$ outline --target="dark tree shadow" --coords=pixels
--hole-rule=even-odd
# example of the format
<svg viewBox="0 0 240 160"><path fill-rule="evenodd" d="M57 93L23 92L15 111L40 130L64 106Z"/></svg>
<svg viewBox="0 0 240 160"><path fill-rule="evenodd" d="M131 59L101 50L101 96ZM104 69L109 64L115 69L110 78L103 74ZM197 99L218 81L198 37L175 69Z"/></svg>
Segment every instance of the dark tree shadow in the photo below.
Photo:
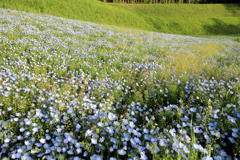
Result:
<svg viewBox="0 0 240 160"><path fill-rule="evenodd" d="M240 11L239 13L240 9L240 3L234 3L230 4L224 4L225 8L230 12L234 15L232 16L236 16L240 17Z"/></svg>
<svg viewBox="0 0 240 160"><path fill-rule="evenodd" d="M240 31L240 27L237 23L236 25L228 24L217 18L211 18L211 20L215 22L214 23L213 25L204 25L203 27L205 31L207 34L220 35L238 35ZM239 19L239 25L240 23L240 17Z"/></svg>

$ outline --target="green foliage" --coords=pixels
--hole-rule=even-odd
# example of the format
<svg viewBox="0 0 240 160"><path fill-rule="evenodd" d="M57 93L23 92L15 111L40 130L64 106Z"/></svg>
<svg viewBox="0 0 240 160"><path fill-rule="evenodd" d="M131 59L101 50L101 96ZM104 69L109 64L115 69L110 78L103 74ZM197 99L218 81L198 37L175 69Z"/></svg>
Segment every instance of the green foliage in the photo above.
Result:
<svg viewBox="0 0 240 160"><path fill-rule="evenodd" d="M236 38L236 41L239 42L240 42L240 38Z"/></svg>
<svg viewBox="0 0 240 160"><path fill-rule="evenodd" d="M83 21L88 21L101 24L105 24L136 29L167 33L198 36L203 35L237 35L239 31L239 23L240 9L239 5L231 4L178 4L165 5L159 4L148 4L144 5L140 4L118 4L120 3L110 4L104 3L94 0L73 0L69 1L55 0L36 0L32 1L28 0L3 0L0 3L0 7L37 13L50 14L57 16L71 19L75 19Z"/></svg>

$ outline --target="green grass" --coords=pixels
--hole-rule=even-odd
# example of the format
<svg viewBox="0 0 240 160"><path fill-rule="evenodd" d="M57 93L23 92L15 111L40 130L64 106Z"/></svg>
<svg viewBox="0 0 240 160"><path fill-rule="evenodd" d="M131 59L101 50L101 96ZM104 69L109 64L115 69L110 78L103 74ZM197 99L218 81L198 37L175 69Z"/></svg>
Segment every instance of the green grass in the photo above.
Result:
<svg viewBox="0 0 240 160"><path fill-rule="evenodd" d="M225 4L227 5L221 4L133 4L135 5L129 4L109 4L109 5L114 7L121 8L134 12L141 15L146 15L161 18L165 17L166 18L209 18L234 17L239 17L240 15L240 5L232 4Z"/></svg>
<svg viewBox="0 0 240 160"><path fill-rule="evenodd" d="M93 0L72 0L70 1L56 0L3 0L0 4L0 8L8 8L17 10L21 10L29 12L48 14L71 19L75 19L83 21L88 21L100 24L105 24L136 29L159 32L177 34L201 36L206 35L224 35L233 36L238 34L240 29L239 25L240 23L240 5L236 4L183 4L123 4L108 4Z"/></svg>

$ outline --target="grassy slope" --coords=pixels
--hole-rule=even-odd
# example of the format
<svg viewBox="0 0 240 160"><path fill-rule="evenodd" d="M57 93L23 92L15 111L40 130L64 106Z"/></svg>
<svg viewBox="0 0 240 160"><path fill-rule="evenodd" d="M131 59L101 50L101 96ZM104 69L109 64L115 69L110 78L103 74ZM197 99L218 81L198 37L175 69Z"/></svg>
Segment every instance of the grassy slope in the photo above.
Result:
<svg viewBox="0 0 240 160"><path fill-rule="evenodd" d="M226 4L228 5L220 4L159 4L155 5L147 4L133 4L135 5L129 4L108 4L114 7L123 8L134 12L138 14L153 16L161 18L165 17L172 18L207 18L228 17L239 17L240 15L240 3L239 5L233 4Z"/></svg>
<svg viewBox="0 0 240 160"><path fill-rule="evenodd" d="M0 7L33 12L38 13L50 14L62 17L103 24L113 25L130 28L177 34L194 35L238 35L240 27L240 5L225 5L219 4L215 5L211 4L206 5L197 5L179 4L163 5L159 4L155 5L142 5L137 4L133 5L111 4L107 4L93 0L71 0L71 4L69 1L57 0L10 0L2 0Z"/></svg>

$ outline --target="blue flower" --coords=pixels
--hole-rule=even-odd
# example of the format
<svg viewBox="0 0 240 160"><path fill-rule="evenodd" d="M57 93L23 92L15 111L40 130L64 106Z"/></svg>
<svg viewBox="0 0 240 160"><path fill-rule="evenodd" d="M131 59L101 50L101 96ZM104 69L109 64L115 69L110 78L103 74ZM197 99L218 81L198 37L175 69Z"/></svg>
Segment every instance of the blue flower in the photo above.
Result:
<svg viewBox="0 0 240 160"><path fill-rule="evenodd" d="M114 121L116 119L116 115L110 112L109 111L108 116L109 120Z"/></svg>
<svg viewBox="0 0 240 160"><path fill-rule="evenodd" d="M88 136L91 136L93 134L92 130L88 129L85 134L86 138Z"/></svg>
<svg viewBox="0 0 240 160"><path fill-rule="evenodd" d="M77 148L76 150L77 154L78 154L82 153L82 149L81 148Z"/></svg>
<svg viewBox="0 0 240 160"><path fill-rule="evenodd" d="M38 128L36 127L35 127L32 129L33 133L33 134L37 132L38 132Z"/></svg>
<svg viewBox="0 0 240 160"><path fill-rule="evenodd" d="M111 134L115 133L114 132L113 127L109 126L111 127L107 127L107 131Z"/></svg>
<svg viewBox="0 0 240 160"><path fill-rule="evenodd" d="M131 121L130 120L129 126L132 128L136 127L135 126L135 124Z"/></svg>
<svg viewBox="0 0 240 160"><path fill-rule="evenodd" d="M235 142L234 138L230 137L228 137L228 138L231 143L235 143Z"/></svg>
<svg viewBox="0 0 240 160"><path fill-rule="evenodd" d="M213 160L213 158L208 155L206 156L208 157L203 157L202 160Z"/></svg>
<svg viewBox="0 0 240 160"><path fill-rule="evenodd" d="M147 160L148 159L147 156L146 156L144 151L140 153L141 157L139 158L142 160Z"/></svg>
<svg viewBox="0 0 240 160"><path fill-rule="evenodd" d="M9 143L11 139L7 137L4 141L5 143Z"/></svg>
<svg viewBox="0 0 240 160"><path fill-rule="evenodd" d="M102 160L104 158L102 156L94 154L94 156L93 154L90 158L90 160Z"/></svg>
<svg viewBox="0 0 240 160"><path fill-rule="evenodd" d="M86 150L83 155L85 158L88 154L88 152Z"/></svg>
<svg viewBox="0 0 240 160"><path fill-rule="evenodd" d="M102 137L100 138L100 142L102 142L106 139L103 137Z"/></svg>
<svg viewBox="0 0 240 160"><path fill-rule="evenodd" d="M93 137L91 140L92 145L93 144L97 144L97 139Z"/></svg>
<svg viewBox="0 0 240 160"><path fill-rule="evenodd" d="M31 134L30 130L29 132L28 130L25 134L26 137L29 137Z"/></svg>
<svg viewBox="0 0 240 160"><path fill-rule="evenodd" d="M30 142L27 140L24 142L26 146L30 145Z"/></svg>
<svg viewBox="0 0 240 160"><path fill-rule="evenodd" d="M118 154L121 155L125 155L126 153L126 151L122 149L120 149L119 151L118 149Z"/></svg>

